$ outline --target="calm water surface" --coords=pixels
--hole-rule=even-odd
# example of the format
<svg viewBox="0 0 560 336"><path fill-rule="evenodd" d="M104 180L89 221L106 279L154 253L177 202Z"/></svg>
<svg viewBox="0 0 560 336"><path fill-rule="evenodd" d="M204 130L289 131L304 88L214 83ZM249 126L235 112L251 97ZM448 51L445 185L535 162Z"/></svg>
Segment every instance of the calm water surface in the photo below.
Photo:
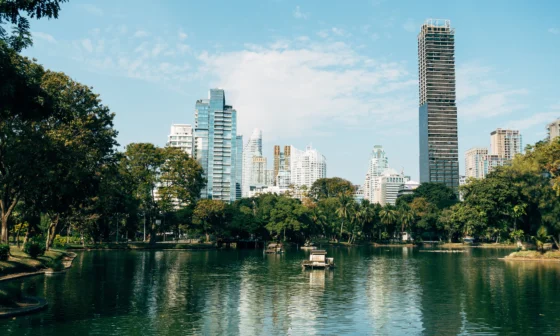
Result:
<svg viewBox="0 0 560 336"><path fill-rule="evenodd" d="M19 281L28 293L46 297L50 304L48 309L40 313L11 320L0 320L0 335L306 335L472 335L558 335L560 331L560 263L524 262L507 262L497 259L508 254L511 250L469 249L467 253L427 253L411 248L363 248L328 248L328 257L334 257L338 267L331 271L302 271L300 261L309 257L305 251L290 250L284 255L263 255L261 251L96 251L79 253L72 268L64 275L39 276Z"/></svg>

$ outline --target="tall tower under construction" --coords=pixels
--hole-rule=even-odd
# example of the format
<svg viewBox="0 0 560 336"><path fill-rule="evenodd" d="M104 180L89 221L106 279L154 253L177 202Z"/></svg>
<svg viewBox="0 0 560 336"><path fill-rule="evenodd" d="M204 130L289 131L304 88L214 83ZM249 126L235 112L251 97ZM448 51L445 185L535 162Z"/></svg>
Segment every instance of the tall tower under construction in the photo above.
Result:
<svg viewBox="0 0 560 336"><path fill-rule="evenodd" d="M422 26L418 38L419 78L419 150L420 182L434 182L443 183L457 191L459 184L458 135L456 97L455 60L455 30L451 27L450 20L428 19Z"/></svg>

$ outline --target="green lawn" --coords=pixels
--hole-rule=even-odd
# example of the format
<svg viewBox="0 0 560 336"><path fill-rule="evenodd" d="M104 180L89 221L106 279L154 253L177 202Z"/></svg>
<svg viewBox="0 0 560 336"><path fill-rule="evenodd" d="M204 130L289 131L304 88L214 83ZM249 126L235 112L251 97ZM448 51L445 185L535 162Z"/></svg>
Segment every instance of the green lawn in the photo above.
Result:
<svg viewBox="0 0 560 336"><path fill-rule="evenodd" d="M11 274L37 271L41 269L47 268L46 266L50 261L62 258L65 254L64 252L52 250L46 252L44 256L41 256L36 259L32 259L19 248L12 246L10 251L11 255L7 261L0 261L0 277Z"/></svg>

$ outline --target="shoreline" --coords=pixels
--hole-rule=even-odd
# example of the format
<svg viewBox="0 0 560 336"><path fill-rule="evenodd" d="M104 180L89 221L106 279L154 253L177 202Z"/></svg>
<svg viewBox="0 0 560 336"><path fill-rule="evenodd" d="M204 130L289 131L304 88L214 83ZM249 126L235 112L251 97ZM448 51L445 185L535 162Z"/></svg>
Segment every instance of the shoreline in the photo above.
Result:
<svg viewBox="0 0 560 336"><path fill-rule="evenodd" d="M37 269L36 271L26 272L16 272L0 275L0 282L8 281L22 278L45 274L50 270L51 270L42 260L38 259L10 257L8 260L9 263L13 263L17 264L12 267L15 269L29 269L33 267ZM76 253L72 252L57 250L53 250L49 251L55 253L61 253L54 260L61 260L64 266L63 272L71 267L75 258L78 257ZM20 259L28 261L32 260L36 265L31 266L22 262L16 259Z"/></svg>

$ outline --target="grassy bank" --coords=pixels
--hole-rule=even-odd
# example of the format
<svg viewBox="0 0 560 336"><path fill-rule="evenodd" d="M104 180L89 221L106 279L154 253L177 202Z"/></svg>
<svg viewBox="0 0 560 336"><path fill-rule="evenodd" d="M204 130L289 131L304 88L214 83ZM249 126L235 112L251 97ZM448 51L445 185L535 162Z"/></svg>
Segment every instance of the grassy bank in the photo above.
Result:
<svg viewBox="0 0 560 336"><path fill-rule="evenodd" d="M519 252L514 252L504 258L507 260L541 260L556 261L560 261L560 251L549 251L544 253L544 254L538 251L517 251Z"/></svg>
<svg viewBox="0 0 560 336"><path fill-rule="evenodd" d="M47 251L44 255L34 259L30 257L19 248L12 246L10 250L11 257L6 261L0 261L0 278L9 275L21 273L29 273L34 272L48 268L48 265L57 260L60 260L67 254L62 251L53 250Z"/></svg>

